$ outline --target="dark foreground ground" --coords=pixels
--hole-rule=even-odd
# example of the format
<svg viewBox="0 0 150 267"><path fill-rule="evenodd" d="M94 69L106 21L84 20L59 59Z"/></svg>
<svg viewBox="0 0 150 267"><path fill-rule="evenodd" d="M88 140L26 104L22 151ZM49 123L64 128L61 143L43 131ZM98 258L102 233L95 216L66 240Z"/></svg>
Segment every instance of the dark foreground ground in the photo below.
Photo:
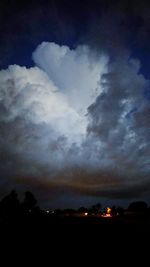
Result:
<svg viewBox="0 0 150 267"><path fill-rule="evenodd" d="M5 261L10 258L10 251L13 256L11 256L11 260L21 257L20 267L27 260L26 264L36 266L42 257L42 264L39 266L54 266L61 265L70 266L74 265L79 266L87 266L85 265L94 266L96 265L101 266L105 265L118 266L144 266L149 265L150 247L150 218L130 218L126 217L120 218L67 217L32 216L31 215L25 217L0 223L0 233L1 255L3 254L3 250L7 255Z"/></svg>
<svg viewBox="0 0 150 267"><path fill-rule="evenodd" d="M40 236L47 237L55 239L55 238L64 237L71 239L72 238L83 240L89 237L92 238L103 239L105 240L110 239L110 243L113 238L123 238L127 237L129 238L138 236L141 237L150 237L150 218L130 217L110 218L90 217L86 217L52 216L47 216L29 215L23 218L11 219L4 221L0 221L0 234L2 235L6 234L6 236L16 235L16 237L27 237L31 239L36 236Z"/></svg>

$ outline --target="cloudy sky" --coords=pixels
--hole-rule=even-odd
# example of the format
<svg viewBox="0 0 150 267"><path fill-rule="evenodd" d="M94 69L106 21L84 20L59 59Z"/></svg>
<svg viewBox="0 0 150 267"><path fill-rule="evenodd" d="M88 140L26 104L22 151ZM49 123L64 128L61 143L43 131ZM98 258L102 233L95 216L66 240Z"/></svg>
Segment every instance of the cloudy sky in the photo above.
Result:
<svg viewBox="0 0 150 267"><path fill-rule="evenodd" d="M0 197L2 197L12 189L16 189L20 195L26 190L31 190L35 195L40 206L55 208L87 206L100 202L104 205L109 204L125 205L131 201L141 199L150 203L150 65L150 10L148 1L139 2L135 0L99 1L77 1L61 0L37 1L33 0L27 1L3 0L0 4L0 161Z"/></svg>

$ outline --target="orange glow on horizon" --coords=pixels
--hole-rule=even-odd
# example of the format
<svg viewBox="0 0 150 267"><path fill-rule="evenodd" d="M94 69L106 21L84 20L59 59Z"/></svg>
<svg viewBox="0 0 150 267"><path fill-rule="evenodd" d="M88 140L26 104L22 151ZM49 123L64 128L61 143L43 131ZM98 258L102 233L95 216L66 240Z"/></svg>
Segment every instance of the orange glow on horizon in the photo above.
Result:
<svg viewBox="0 0 150 267"><path fill-rule="evenodd" d="M107 218L111 218L113 216L110 214L103 214L102 217Z"/></svg>

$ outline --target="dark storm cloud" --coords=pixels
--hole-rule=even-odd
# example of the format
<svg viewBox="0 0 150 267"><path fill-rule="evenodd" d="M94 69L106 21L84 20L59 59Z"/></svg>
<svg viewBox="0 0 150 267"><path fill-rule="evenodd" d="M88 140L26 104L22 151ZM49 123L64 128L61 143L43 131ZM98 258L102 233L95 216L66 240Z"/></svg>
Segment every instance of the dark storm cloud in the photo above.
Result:
<svg viewBox="0 0 150 267"><path fill-rule="evenodd" d="M120 176L118 177L114 172L114 175L106 172L104 173L99 172L91 175L84 172L83 170L83 177L79 175L79 171L75 170L74 173L76 176L68 181L65 176L65 173L61 173L61 180L60 176L56 179L50 182L49 177L43 181L42 177L37 178L30 177L29 180L25 177L19 177L15 178L16 182L16 186L19 182L21 187L33 190L39 200L44 203L45 207L52 207L52 206L56 208L61 207L63 208L67 206L72 207L78 207L78 205L91 205L94 201L99 200L105 203L105 200L114 201L119 201L126 200L131 201L144 198L149 196L150 190L150 183L149 179L138 182L133 183L130 184L120 180Z"/></svg>
<svg viewBox="0 0 150 267"><path fill-rule="evenodd" d="M114 63L110 64L110 69L107 74L103 76L102 82L105 89L103 93L97 98L96 102L89 107L89 114L91 117L91 121L88 127L89 134L93 135L105 145L105 150L113 159L116 164L121 164L123 168L127 168L127 170L121 170L127 174L129 169L130 175L133 168L135 173L141 172L149 174L149 161L148 157L150 129L149 120L149 101L144 96L144 88L149 85L149 81L145 80L144 76L138 74L139 66L139 62L127 59L124 61L117 61Z"/></svg>

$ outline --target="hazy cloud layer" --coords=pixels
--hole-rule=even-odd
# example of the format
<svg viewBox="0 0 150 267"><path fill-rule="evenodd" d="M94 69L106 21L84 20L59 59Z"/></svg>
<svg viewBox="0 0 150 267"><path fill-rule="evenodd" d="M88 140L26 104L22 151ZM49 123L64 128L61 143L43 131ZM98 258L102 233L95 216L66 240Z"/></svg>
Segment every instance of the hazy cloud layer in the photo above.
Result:
<svg viewBox="0 0 150 267"><path fill-rule="evenodd" d="M126 53L123 58L117 57L115 61L110 61L108 56L98 51L94 52L86 46L79 46L73 50L66 46L60 46L54 43L45 42L38 46L32 56L36 66L32 68L21 67L16 65L10 66L5 70L0 71L0 152L1 187L6 188L8 183L10 187L16 185L21 189L26 184L43 192L43 199L50 197L52 205L57 206L59 198L65 204L66 198L70 199L70 194L74 195L73 203L77 203L77 198L93 197L117 198L137 197L146 196L150 190L149 183L150 149L149 145L150 135L150 111L149 102L144 93L149 83L139 71L140 67L140 61L131 59ZM144 192L141 183L147 188Z"/></svg>

